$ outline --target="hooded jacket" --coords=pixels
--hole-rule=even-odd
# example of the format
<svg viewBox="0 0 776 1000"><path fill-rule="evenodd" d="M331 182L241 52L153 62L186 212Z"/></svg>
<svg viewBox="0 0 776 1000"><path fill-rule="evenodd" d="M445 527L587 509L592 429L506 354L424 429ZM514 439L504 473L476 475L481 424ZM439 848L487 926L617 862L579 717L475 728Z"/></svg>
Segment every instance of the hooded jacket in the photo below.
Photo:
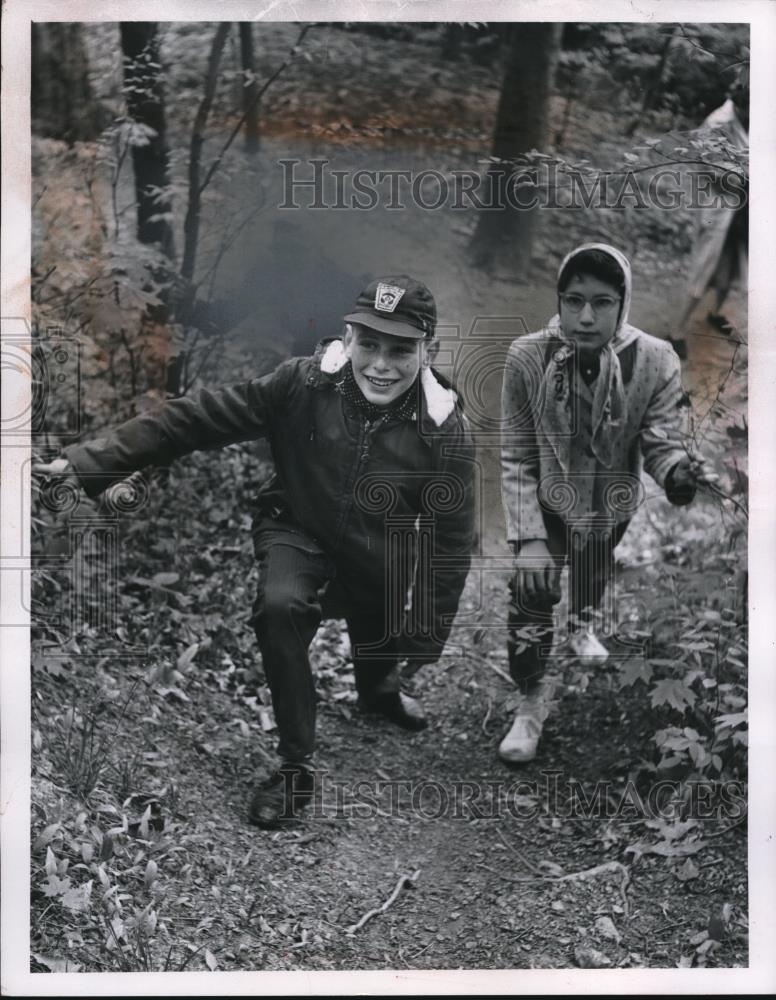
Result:
<svg viewBox="0 0 776 1000"><path fill-rule="evenodd" d="M605 530L632 517L645 495L640 475L643 467L667 491L672 502L687 502L688 496L671 493L670 471L686 454L684 442L686 396L681 385L679 360L671 345L628 324L632 285L629 261L621 252L605 244L590 243L578 247L563 260L558 273L559 279L567 263L581 251L597 249L613 257L623 273L624 296L614 337L599 353L600 369L597 378L588 386L578 370L575 347L563 337L558 314L541 331L517 338L508 350L502 394L502 491L509 541L515 543L548 537L544 514L558 515L567 525Z"/></svg>
<svg viewBox="0 0 776 1000"><path fill-rule="evenodd" d="M104 438L68 448L65 453L88 495L95 496L136 469L168 463L190 452L266 437L270 445L276 472L255 498L254 526L271 517L279 526L313 540L333 561L348 590L361 596L365 604L385 601L388 587L403 610L411 583L417 624L400 645L402 654L430 663L442 652L468 571L474 535L473 443L455 391L430 369L424 369L419 380L418 407L412 418L367 422L335 387L347 360L341 340L323 342L312 357L289 359L266 376L216 391L202 389L195 396L172 400L156 413L144 414L126 422ZM420 544L414 543L418 514L426 530Z"/></svg>

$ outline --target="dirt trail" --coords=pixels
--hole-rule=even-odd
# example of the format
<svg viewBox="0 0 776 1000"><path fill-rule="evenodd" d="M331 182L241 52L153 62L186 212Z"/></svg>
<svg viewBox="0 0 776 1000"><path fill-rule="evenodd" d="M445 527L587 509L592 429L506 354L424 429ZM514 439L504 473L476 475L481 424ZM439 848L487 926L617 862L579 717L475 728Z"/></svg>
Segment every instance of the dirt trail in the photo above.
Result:
<svg viewBox="0 0 776 1000"><path fill-rule="evenodd" d="M615 690L616 655L582 694L573 664L560 663L560 696L535 763L514 772L499 762L495 750L511 718L514 689L487 665L505 670L506 571L471 577L462 607L470 620L485 609L491 625L472 646L472 630L461 632L463 650L417 676L416 685L433 721L428 732L410 736L359 716L346 689L336 701L323 697L319 721L320 765L324 771L322 815L309 817L298 831L269 834L246 830L240 826L250 777L267 766L264 753L239 767L240 785L221 792L214 774L213 796L226 795L220 837L234 840L233 854L252 850L251 868L262 885L261 918L271 929L255 962L269 968L355 968L572 967L591 955L602 965L674 965L694 949L689 940L707 925L711 912L730 899L743 904L746 880L743 829L718 826L702 851L699 879L682 883L664 858L625 851L639 842L640 818L621 806L628 780L651 750L652 727L641 692ZM481 420L497 416L501 360L512 336L541 325L554 310L554 258L537 260L529 277L497 278L464 269L460 219L450 214L372 213L349 223L331 213L291 213L278 233L286 256L296 246L302 272L310 261L319 289L331 258L337 263L324 298L331 323L337 309L331 289L357 288L364 275L400 269L420 275L435 290L453 359L482 316L489 320L491 364L476 389L485 402ZM482 469L482 556L505 556L496 438L483 434L478 456ZM671 320L668 276L636 274L633 321L657 333ZM687 377L698 392L706 391L730 362L727 347L693 331ZM580 788L590 797L603 781L608 799L602 813L588 817L567 815L569 789ZM345 929L389 897L401 874L421 873L391 906L351 937ZM629 555L649 546L651 528L645 516L630 529ZM272 236L243 255L260 271L272 253ZM647 585L637 567L619 577L631 596ZM746 941L736 937L726 944L725 961L738 962ZM560 881L562 876L595 869L609 865L589 879ZM292 307L316 311L316 297L304 295ZM312 315L302 328L322 334L321 325ZM344 166L341 149L334 167Z"/></svg>

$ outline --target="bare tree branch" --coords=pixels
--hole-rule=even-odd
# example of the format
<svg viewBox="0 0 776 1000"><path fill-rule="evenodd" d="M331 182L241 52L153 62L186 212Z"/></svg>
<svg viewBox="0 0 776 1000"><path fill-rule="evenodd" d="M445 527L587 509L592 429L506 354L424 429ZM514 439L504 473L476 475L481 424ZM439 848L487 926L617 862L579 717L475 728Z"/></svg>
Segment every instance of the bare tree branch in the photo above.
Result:
<svg viewBox="0 0 776 1000"><path fill-rule="evenodd" d="M303 26L297 39L289 54L281 65L269 78L256 94L254 100L246 109L236 124L227 140L208 170L204 181L199 189L200 196L209 183L213 175L220 165L222 158L231 146L245 123L248 115L274 81L278 78L291 62L307 32L317 24L312 23Z"/></svg>
<svg viewBox="0 0 776 1000"><path fill-rule="evenodd" d="M205 140L204 133L207 120L214 98L222 53L230 25L230 22L221 22L217 28L211 47L205 85L205 92L196 114L191 138L188 176L189 182L188 206L184 226L184 252L180 275L190 281L193 276L196 257L199 228L201 195L207 183L199 185L201 151Z"/></svg>

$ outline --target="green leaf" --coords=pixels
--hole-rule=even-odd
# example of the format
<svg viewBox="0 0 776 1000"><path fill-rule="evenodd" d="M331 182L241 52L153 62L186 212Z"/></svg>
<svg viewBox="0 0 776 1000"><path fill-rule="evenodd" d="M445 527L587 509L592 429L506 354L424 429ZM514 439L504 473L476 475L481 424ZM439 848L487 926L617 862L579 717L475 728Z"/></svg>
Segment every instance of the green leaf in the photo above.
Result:
<svg viewBox="0 0 776 1000"><path fill-rule="evenodd" d="M635 658L626 661L619 666L619 685L620 689L632 685L639 680L649 683L651 680L654 672L654 668L651 662Z"/></svg>
<svg viewBox="0 0 776 1000"><path fill-rule="evenodd" d="M692 707L697 699L696 695L682 680L672 679L664 679L658 681L650 693L651 705L655 707L663 704L667 704L678 711L683 713L688 707Z"/></svg>
<svg viewBox="0 0 776 1000"><path fill-rule="evenodd" d="M746 725L748 721L748 713L745 709L745 711L737 713L724 714L717 717L714 722L715 727L720 728L735 728L742 725Z"/></svg>

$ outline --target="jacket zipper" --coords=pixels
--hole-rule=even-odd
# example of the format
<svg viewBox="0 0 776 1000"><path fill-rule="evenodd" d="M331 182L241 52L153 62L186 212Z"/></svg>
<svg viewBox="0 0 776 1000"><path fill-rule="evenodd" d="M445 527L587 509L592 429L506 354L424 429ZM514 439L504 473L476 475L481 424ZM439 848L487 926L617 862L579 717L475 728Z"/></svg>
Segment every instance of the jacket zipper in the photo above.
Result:
<svg viewBox="0 0 776 1000"><path fill-rule="evenodd" d="M357 457L353 478L353 487L357 481L362 467L369 457L370 445L369 437L373 422L368 419L360 426ZM335 545L338 548L343 537L353 503L354 491L351 488L348 501L344 507L336 540Z"/></svg>

